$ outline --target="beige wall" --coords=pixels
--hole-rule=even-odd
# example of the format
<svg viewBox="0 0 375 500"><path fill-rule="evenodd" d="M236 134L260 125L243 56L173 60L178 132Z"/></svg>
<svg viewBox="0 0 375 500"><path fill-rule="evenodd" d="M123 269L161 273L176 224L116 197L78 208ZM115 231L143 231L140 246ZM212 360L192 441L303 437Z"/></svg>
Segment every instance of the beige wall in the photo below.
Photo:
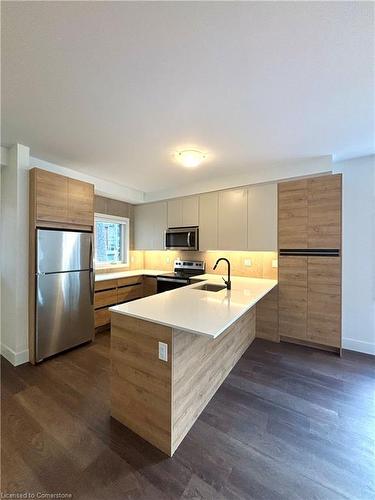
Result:
<svg viewBox="0 0 375 500"><path fill-rule="evenodd" d="M224 263L221 263L216 271L213 271L213 267L216 261L219 257L225 257L229 259L231 263L231 269L232 275L263 278L277 279L277 268L272 268L272 261L277 259L277 252L255 252L235 251L231 252L219 251L197 252L187 251L183 252L171 251L144 251L144 268L147 269L173 270L173 262L176 258L195 260L204 260L206 264L206 272L212 274L226 275L226 267ZM244 259L251 259L251 266L245 266Z"/></svg>

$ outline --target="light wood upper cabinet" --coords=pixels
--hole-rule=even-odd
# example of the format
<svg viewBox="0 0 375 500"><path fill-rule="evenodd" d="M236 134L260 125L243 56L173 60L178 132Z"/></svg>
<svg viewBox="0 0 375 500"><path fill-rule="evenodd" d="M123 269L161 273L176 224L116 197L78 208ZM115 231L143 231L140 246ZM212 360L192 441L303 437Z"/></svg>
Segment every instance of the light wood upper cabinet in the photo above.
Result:
<svg viewBox="0 0 375 500"><path fill-rule="evenodd" d="M283 182L278 185L278 227L279 249L300 249L307 248L308 244L308 211L307 180L299 180L297 181Z"/></svg>
<svg viewBox="0 0 375 500"><path fill-rule="evenodd" d="M144 205L137 205L134 209L134 241L136 250L160 250L164 249L164 234L167 227L167 202L160 202Z"/></svg>
<svg viewBox="0 0 375 500"><path fill-rule="evenodd" d="M75 224L90 225L94 225L94 187L92 184L69 178L68 181L68 221Z"/></svg>
<svg viewBox="0 0 375 500"><path fill-rule="evenodd" d="M237 189L219 192L218 207L218 249L223 250L247 250L247 189Z"/></svg>
<svg viewBox="0 0 375 500"><path fill-rule="evenodd" d="M29 176L33 176L34 188L34 193L30 193L30 195L34 194L34 200L36 211L36 220L65 223L68 219L68 178L64 176L59 175L40 169L32 169Z"/></svg>
<svg viewBox="0 0 375 500"><path fill-rule="evenodd" d="M188 197L180 198L168 201L168 227L182 227L197 226L199 222L199 196Z"/></svg>
<svg viewBox="0 0 375 500"><path fill-rule="evenodd" d="M341 174L327 175L302 180L279 183L278 198L279 214L278 222L279 230L279 249L341 249Z"/></svg>
<svg viewBox="0 0 375 500"><path fill-rule="evenodd" d="M341 174L335 175L330 175L313 178L308 180L308 247L311 248L341 249Z"/></svg>
<svg viewBox="0 0 375 500"><path fill-rule="evenodd" d="M84 226L93 226L94 220L94 185L70 178L37 168L30 170L30 185L31 189L30 194L31 197L30 202L34 204L35 210L35 220L44 222L70 224Z"/></svg>
<svg viewBox="0 0 375 500"><path fill-rule="evenodd" d="M216 192L200 195L199 200L199 249L203 251L218 249L218 192Z"/></svg>
<svg viewBox="0 0 375 500"><path fill-rule="evenodd" d="M248 189L248 218L247 222L248 226L248 250L255 251L277 251L277 184L269 184L265 185L253 186Z"/></svg>

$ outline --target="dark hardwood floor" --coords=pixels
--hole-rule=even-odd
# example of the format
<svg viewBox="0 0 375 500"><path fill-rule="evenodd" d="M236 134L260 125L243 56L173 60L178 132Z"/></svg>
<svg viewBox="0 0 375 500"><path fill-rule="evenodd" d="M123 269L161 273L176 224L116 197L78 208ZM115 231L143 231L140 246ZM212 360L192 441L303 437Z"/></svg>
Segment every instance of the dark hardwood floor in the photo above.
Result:
<svg viewBox="0 0 375 500"><path fill-rule="evenodd" d="M167 457L109 417L109 334L100 334L95 342L49 360L37 366L25 365L15 368L2 358L2 393L2 493L27 492L70 493L74 499L213 499L366 499L375 499L375 371L373 358L347 353L341 359L335 355L288 344L277 344L258 340L248 349L182 443L172 459Z"/></svg>

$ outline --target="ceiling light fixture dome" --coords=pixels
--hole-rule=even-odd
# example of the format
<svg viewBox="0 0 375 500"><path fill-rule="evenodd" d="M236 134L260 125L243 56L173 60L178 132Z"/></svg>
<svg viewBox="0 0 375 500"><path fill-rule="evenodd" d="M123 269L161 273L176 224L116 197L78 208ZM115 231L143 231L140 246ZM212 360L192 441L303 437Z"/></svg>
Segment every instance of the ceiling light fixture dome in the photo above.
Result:
<svg viewBox="0 0 375 500"><path fill-rule="evenodd" d="M184 166L188 168L193 168L198 166L206 159L207 155L199 150L191 149L187 149L176 152L176 156L177 160Z"/></svg>

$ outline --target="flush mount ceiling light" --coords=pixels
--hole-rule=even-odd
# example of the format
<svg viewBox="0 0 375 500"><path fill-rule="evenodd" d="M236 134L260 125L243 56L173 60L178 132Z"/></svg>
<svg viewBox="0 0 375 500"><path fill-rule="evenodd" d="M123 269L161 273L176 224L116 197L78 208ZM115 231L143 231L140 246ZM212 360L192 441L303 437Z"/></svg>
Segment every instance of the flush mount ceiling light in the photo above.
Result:
<svg viewBox="0 0 375 500"><path fill-rule="evenodd" d="M179 151L176 154L176 159L185 167L189 168L193 168L198 166L207 158L206 154L198 150L190 149Z"/></svg>

